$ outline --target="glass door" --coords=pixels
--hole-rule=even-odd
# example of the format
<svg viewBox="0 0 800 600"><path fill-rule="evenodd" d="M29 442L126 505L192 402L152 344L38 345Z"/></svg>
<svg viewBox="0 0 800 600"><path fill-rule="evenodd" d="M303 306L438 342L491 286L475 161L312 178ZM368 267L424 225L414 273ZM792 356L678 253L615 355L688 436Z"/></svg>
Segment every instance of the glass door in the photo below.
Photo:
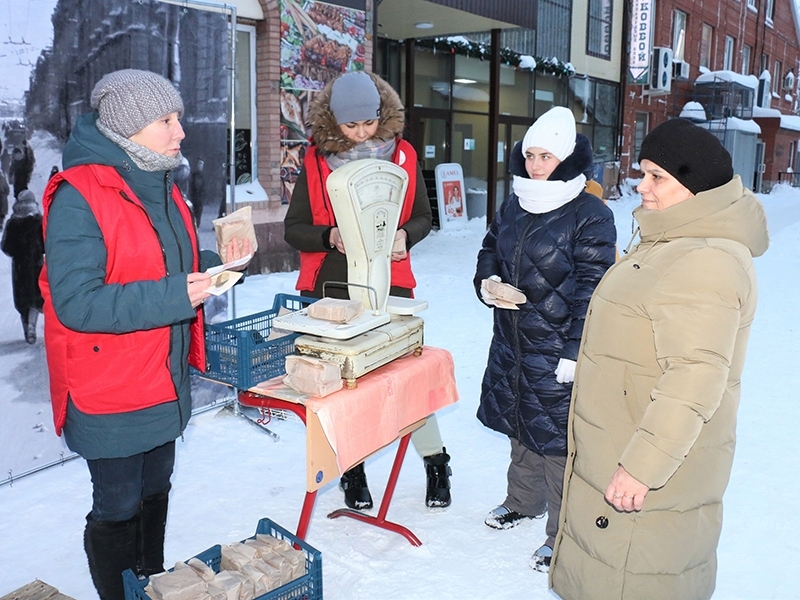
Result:
<svg viewBox="0 0 800 600"><path fill-rule="evenodd" d="M509 161L511 153L515 145L522 140L530 125L530 120L525 118L517 118L505 116L501 116L499 125L498 138L498 149L496 170L497 190L497 209L512 191L512 176L509 169Z"/></svg>

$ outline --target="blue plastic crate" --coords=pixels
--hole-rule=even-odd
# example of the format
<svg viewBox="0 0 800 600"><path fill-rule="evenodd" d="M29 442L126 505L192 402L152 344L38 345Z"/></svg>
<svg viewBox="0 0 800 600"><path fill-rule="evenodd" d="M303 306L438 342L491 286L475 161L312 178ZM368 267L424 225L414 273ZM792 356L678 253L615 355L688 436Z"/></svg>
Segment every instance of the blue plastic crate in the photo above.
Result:
<svg viewBox="0 0 800 600"><path fill-rule="evenodd" d="M306 574L278 588L256 598L255 600L323 600L322 575L322 553L266 517L259 521L255 534L265 534L279 539L283 539L304 552L306 560ZM125 600L151 600L144 591L149 579L139 580L130 569L123 572L123 579ZM199 554L195 557L207 564L216 572L220 572L221 554L221 545L216 545Z"/></svg>
<svg viewBox="0 0 800 600"><path fill-rule="evenodd" d="M277 339L269 340L273 319L278 315L281 308L293 311L303 308L317 299L283 294L276 294L272 309L251 315L216 324L207 324L205 333L207 358L207 371L201 376L228 384L242 390L247 389L261 382L285 373L285 357L294 352L294 341L301 334L293 333Z"/></svg>

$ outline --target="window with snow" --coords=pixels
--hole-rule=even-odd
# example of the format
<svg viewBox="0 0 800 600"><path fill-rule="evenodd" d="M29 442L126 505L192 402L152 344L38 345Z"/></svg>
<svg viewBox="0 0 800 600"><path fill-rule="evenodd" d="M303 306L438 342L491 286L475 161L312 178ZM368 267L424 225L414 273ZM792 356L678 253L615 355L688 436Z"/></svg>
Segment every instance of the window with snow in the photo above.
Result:
<svg viewBox="0 0 800 600"><path fill-rule="evenodd" d="M772 80L772 94L779 94L782 83L781 74L781 68L782 66L780 61L775 61L773 65Z"/></svg>
<svg viewBox="0 0 800 600"><path fill-rule="evenodd" d="M700 49L700 59L699 63L701 67L710 68L711 53L713 32L713 28L709 25L704 23L702 27L702 31Z"/></svg>
<svg viewBox="0 0 800 600"><path fill-rule="evenodd" d="M734 38L730 36L726 36L725 41L723 63L723 70L733 71L733 62L735 42Z"/></svg>
<svg viewBox="0 0 800 600"><path fill-rule="evenodd" d="M673 60L679 62L686 62L684 56L687 20L687 13L677 9L673 11L672 38Z"/></svg>
<svg viewBox="0 0 800 600"><path fill-rule="evenodd" d="M744 45L742 49L742 55L741 74L746 75L750 75L751 51L751 47L748 45Z"/></svg>

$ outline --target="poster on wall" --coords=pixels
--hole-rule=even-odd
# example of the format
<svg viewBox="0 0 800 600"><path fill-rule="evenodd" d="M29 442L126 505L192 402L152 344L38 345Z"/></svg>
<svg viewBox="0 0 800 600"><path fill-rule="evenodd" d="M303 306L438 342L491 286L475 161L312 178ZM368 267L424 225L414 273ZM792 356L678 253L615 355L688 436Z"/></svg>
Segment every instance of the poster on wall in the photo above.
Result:
<svg viewBox="0 0 800 600"><path fill-rule="evenodd" d="M0 169L6 178L14 147L27 148L31 158L27 182L23 182L39 205L53 169L63 169L62 151L79 115L91 111L90 92L102 74L129 67L153 70L171 78L185 103L182 123L186 136L181 145L184 162L173 175L192 204L203 248L215 248L216 242L210 221L218 216L220 197L224 198L225 172L220 166L226 162L230 82L219 74L228 72L230 29L227 15L195 8L152 2L145 3L126 0L94 0L90 3L61 0L0 0ZM44 316L36 317L35 337L22 327L13 299L11 258L0 252L0 415L0 485L75 456L54 432L43 334ZM231 388L191 375L193 410L230 398ZM218 295L204 304L208 322L228 320L227 297ZM75 36L76 23L103 35Z"/></svg>
<svg viewBox="0 0 800 600"><path fill-rule="evenodd" d="M435 174L437 189L440 226L443 230L450 229L459 229L465 227L468 219L464 199L464 191L463 171L461 165L454 163L443 163L436 166Z"/></svg>
<svg viewBox="0 0 800 600"><path fill-rule="evenodd" d="M324 88L327 83L347 71L365 69L366 11L310 0L280 0L281 23L280 66L281 145L282 149L280 170L282 183L281 198L282 203L288 203L302 164L302 156L308 135L305 128L308 106L315 93Z"/></svg>

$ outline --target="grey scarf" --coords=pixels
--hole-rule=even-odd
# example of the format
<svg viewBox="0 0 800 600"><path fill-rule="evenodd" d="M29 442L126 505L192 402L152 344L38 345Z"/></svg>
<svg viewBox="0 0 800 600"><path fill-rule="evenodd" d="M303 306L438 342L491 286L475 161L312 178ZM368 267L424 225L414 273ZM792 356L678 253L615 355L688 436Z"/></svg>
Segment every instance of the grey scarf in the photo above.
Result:
<svg viewBox="0 0 800 600"><path fill-rule="evenodd" d="M353 160L366 159L378 159L390 161L394 153L397 141L393 138L387 141L374 138L357 145L352 149L325 157L330 169L334 170Z"/></svg>
<svg viewBox="0 0 800 600"><path fill-rule="evenodd" d="M123 149L130 157L133 162L143 171L152 172L173 170L179 166L182 161L182 157L180 153L175 157L170 157L151 150L132 141L116 133L104 125L98 120L96 123L98 130L107 138Z"/></svg>

